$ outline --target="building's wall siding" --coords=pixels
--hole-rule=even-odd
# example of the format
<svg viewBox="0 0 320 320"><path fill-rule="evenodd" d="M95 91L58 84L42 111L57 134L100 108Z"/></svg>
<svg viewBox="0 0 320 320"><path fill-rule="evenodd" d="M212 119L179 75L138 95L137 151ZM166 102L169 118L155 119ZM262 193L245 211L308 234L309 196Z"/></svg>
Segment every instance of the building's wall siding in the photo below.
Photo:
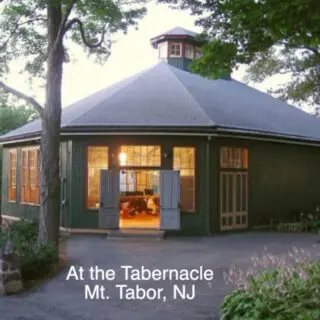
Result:
<svg viewBox="0 0 320 320"><path fill-rule="evenodd" d="M169 64L177 68L187 71L189 71L188 66L189 68L189 64L193 61L190 59L189 59L181 57L182 58L168 58L168 64Z"/></svg>
<svg viewBox="0 0 320 320"><path fill-rule="evenodd" d="M140 137L112 137L111 136L91 138L85 137L78 137L73 140L72 157L72 163L73 167L72 174L72 189L71 193L72 205L72 220L71 224L73 228L98 228L98 210L93 210L85 209L86 159L86 154L87 146L92 145L105 145L109 146L109 156L117 146L128 144L158 144L162 145L162 154L166 152L170 154L173 146L187 145L196 147L196 213L182 213L181 217L182 233L195 234L207 234L209 231L209 216L207 194L208 190L207 183L209 180L205 171L203 168L207 166L206 161L206 140L203 138L194 139L181 137L148 137L144 136ZM171 169L172 159L167 159L162 156L162 167L166 169ZM111 164L112 158L110 155L109 160L109 167Z"/></svg>
<svg viewBox="0 0 320 320"><path fill-rule="evenodd" d="M98 228L98 211L85 209L86 161L86 149L88 145L109 145L109 165L112 164L111 150L115 151L117 145L128 144L162 144L162 153L172 153L172 146L187 145L196 147L196 213L181 213L182 234L201 234L216 233L220 231L219 203L219 146L230 146L249 147L249 217L249 227L268 224L270 218L285 218L296 212L313 209L320 204L320 190L319 186L320 176L320 148L314 147L238 139L214 138L209 142L205 137L192 138L188 137L124 136L113 137L109 136L102 137L74 137L72 141L62 141L61 146L61 177L67 180L62 199L66 199L66 204L61 215L61 225L73 228ZM21 168L21 146L18 146L17 191L17 203L7 202L8 147L3 147L2 176L2 199L1 208L2 214L33 219L38 217L40 207L20 204ZM163 157L162 161L164 169L171 169L172 159ZM210 163L206 160L210 158Z"/></svg>
<svg viewBox="0 0 320 320"><path fill-rule="evenodd" d="M218 146L239 146L248 147L249 151L249 168L248 172L249 178L249 215L248 217L249 227L270 224L270 218L290 218L296 213L308 210L314 210L320 203L320 190L319 186L320 176L320 148L317 147L287 144L245 140L218 139Z"/></svg>
<svg viewBox="0 0 320 320"><path fill-rule="evenodd" d="M8 147L4 146L3 151L2 174L3 177L2 182L2 191L1 211L2 215L6 215L15 217L19 218L34 219L38 219L39 215L39 205L29 205L20 203L21 195L21 180L22 154L21 149L23 148L22 144L17 146ZM8 171L9 166L8 161L8 150L11 148L17 148L17 195L16 202L8 202L7 197ZM70 172L70 162L68 159L66 150L69 144L69 150L72 142L62 141L61 144L61 174L67 177L66 186L66 194L70 193L70 188L71 186L69 182L68 175ZM67 225L64 218L62 225ZM28 148L33 145L27 145Z"/></svg>

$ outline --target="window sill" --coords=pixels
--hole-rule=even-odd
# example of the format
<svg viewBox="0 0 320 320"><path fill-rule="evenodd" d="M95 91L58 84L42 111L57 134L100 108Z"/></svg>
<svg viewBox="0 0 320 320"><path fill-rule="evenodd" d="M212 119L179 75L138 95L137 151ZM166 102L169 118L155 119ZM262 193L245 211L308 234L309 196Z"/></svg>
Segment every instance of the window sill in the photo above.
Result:
<svg viewBox="0 0 320 320"><path fill-rule="evenodd" d="M40 204L32 203L20 202L20 204L24 205L28 205L33 206L40 207Z"/></svg>
<svg viewBox="0 0 320 320"><path fill-rule="evenodd" d="M198 213L195 211L188 211L182 210L180 211L181 215L195 215Z"/></svg>
<svg viewBox="0 0 320 320"><path fill-rule="evenodd" d="M100 208L85 208L85 210L90 211L99 211Z"/></svg>

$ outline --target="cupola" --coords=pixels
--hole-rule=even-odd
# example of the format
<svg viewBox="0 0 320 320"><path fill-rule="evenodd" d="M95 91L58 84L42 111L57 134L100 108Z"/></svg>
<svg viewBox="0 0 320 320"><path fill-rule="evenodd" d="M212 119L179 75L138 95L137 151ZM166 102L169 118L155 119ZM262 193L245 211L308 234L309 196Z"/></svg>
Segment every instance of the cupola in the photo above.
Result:
<svg viewBox="0 0 320 320"><path fill-rule="evenodd" d="M165 61L169 64L178 68L188 71L188 66L191 61L200 58L202 54L201 47L203 44L203 42L197 39L198 34L192 31L180 27L176 27L155 37L150 40L153 48L158 50L158 57L159 61Z"/></svg>

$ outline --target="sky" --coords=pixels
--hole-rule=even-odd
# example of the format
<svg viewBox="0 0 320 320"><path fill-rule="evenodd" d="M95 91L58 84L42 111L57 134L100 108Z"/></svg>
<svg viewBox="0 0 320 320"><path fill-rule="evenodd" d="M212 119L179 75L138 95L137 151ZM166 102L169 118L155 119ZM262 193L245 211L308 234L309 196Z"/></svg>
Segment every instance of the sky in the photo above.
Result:
<svg viewBox="0 0 320 320"><path fill-rule="evenodd" d="M202 32L201 28L195 26L196 17L192 16L186 11L181 11L170 9L164 4L159 5L152 3L147 6L148 12L144 18L138 23L138 30L131 28L127 34L116 35L116 43L112 45L111 55L106 63L102 66L94 62L93 58L89 59L83 51L79 47L72 50L76 61L64 65L64 70L62 92L62 103L64 107L105 87L145 69L158 62L157 54L157 50L152 48L150 44L150 39L172 28L179 26L197 32ZM7 80L8 84L21 91L30 94L30 88L24 75L17 73L23 62L16 61ZM251 85L265 92L268 87L276 85L281 79L276 77L264 83ZM44 90L33 86L32 95L42 103L44 100ZM242 81L245 74L245 67L241 66L237 71L233 72L232 77L237 80Z"/></svg>

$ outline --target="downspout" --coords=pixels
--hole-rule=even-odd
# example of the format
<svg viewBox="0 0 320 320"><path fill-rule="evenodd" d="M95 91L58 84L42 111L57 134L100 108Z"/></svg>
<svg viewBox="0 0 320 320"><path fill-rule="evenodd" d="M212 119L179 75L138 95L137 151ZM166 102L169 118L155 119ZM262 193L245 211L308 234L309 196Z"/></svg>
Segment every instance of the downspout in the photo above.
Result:
<svg viewBox="0 0 320 320"><path fill-rule="evenodd" d="M213 193L210 186L211 180L211 155L210 151L211 143L211 135L208 135L206 145L206 159L207 157L206 166L207 175L206 173L207 182L206 180L207 186L207 209L206 226L207 226L206 230L206 234L211 235L211 223L210 214L212 214L211 209L211 197Z"/></svg>
<svg viewBox="0 0 320 320"><path fill-rule="evenodd" d="M73 146L72 142L69 140L67 144L67 174L69 182L68 195L68 215L69 221L68 225L69 229L69 234L71 233L72 223L72 187L73 189L72 182L73 182L72 177L72 172L73 158L73 154L72 150Z"/></svg>

